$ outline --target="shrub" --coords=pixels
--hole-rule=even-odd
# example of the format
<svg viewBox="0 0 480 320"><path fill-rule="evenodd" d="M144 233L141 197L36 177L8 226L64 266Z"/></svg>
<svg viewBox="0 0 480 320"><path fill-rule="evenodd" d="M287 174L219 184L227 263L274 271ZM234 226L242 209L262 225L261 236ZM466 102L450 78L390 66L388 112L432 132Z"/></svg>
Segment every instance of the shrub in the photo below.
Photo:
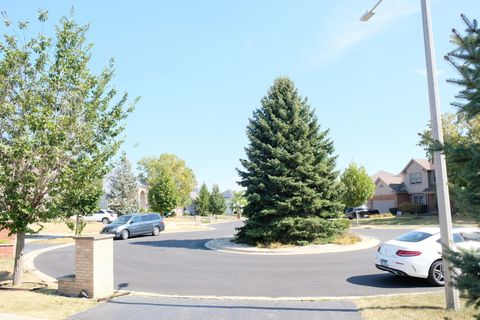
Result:
<svg viewBox="0 0 480 320"><path fill-rule="evenodd" d="M399 205L399 210L403 212L410 213L419 213L422 206L421 205L413 204L408 202L404 202Z"/></svg>
<svg viewBox="0 0 480 320"><path fill-rule="evenodd" d="M398 208L389 208L389 212L394 215L396 215L398 210L400 209Z"/></svg>
<svg viewBox="0 0 480 320"><path fill-rule="evenodd" d="M374 217L377 218L392 218L396 216L396 214L388 213L381 213L378 215Z"/></svg>

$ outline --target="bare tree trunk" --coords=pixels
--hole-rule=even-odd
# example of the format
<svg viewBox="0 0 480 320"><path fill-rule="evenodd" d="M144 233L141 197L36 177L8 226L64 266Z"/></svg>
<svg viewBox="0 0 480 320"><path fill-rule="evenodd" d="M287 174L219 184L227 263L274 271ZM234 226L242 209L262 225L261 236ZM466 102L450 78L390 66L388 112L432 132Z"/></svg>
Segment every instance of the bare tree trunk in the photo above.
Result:
<svg viewBox="0 0 480 320"><path fill-rule="evenodd" d="M15 259L12 285L18 285L22 284L23 262L24 251L25 243L25 232L18 232L16 235L16 242Z"/></svg>
<svg viewBox="0 0 480 320"><path fill-rule="evenodd" d="M78 232L79 226L79 214L77 214L76 217L76 222L75 226L74 235L75 236L79 235L79 230Z"/></svg>

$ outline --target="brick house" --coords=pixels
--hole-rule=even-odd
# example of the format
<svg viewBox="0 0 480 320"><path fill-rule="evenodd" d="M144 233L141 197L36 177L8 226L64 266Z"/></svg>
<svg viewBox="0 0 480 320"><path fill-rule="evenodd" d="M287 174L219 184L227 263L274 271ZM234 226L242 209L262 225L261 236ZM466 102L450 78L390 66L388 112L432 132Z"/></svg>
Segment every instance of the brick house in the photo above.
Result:
<svg viewBox="0 0 480 320"><path fill-rule="evenodd" d="M429 212L436 211L435 184L435 177L433 164L425 159L411 159L405 167L400 173L395 175L384 171L380 171L371 177L375 184L375 192L373 197L369 200L368 204L369 208L378 210L381 212L388 212L390 208L398 208L399 205L406 202L421 205L426 205Z"/></svg>

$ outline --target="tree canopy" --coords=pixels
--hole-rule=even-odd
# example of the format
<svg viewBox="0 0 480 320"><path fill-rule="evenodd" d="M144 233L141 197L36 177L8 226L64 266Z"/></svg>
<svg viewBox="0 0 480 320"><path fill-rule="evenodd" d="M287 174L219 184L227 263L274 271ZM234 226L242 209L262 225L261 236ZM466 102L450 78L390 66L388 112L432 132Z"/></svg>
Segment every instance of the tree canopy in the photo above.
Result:
<svg viewBox="0 0 480 320"><path fill-rule="evenodd" d="M343 201L347 207L356 207L360 206L364 204L374 195L375 189L375 185L363 166L359 167L353 161L345 170L341 176L340 180L341 180L343 187Z"/></svg>
<svg viewBox="0 0 480 320"><path fill-rule="evenodd" d="M457 107L459 117L464 117L467 122L466 137L476 135L480 129L478 120L480 115L480 30L476 20L471 21L462 15L466 27L465 34L461 34L457 30L453 29L452 41L457 47L447 55L446 59L454 66L460 75L460 79L450 79L449 82L461 88L456 101L452 104ZM474 217L480 222L480 142L476 139L460 139L460 141L446 141L443 147L447 159L455 169L455 179L463 201L461 205L466 212ZM458 252L454 251L447 254L447 258L451 261L454 268L454 285L465 293L468 303L480 309L480 249L469 251L462 250ZM479 313L476 319L480 319Z"/></svg>
<svg viewBox="0 0 480 320"><path fill-rule="evenodd" d="M106 195L110 208L114 209L122 214L126 214L136 212L138 211L139 207L137 192L138 186L136 177L133 172L131 164L127 158L126 153L123 152L108 180L108 191Z"/></svg>
<svg viewBox="0 0 480 320"><path fill-rule="evenodd" d="M215 215L224 214L227 208L226 206L225 199L224 199L222 194L220 191L218 184L214 184L212 188L212 192L210 193L209 200L209 212L213 215Z"/></svg>
<svg viewBox="0 0 480 320"><path fill-rule="evenodd" d="M197 199L195 201L196 211L198 215L202 216L206 216L210 214L210 194L207 187L205 183L203 183L199 191Z"/></svg>
<svg viewBox="0 0 480 320"><path fill-rule="evenodd" d="M331 219L338 217L343 207L340 198L341 189L335 165L336 158L333 154L334 150L333 143L328 137L328 131L321 131L313 110L298 93L293 82L287 78L278 78L261 102L261 107L255 111L247 129L249 144L246 150L247 159L240 160L244 170L237 170L241 178L240 185L246 188L245 194L248 202L244 209L244 214L248 219L237 235L238 241L254 244L275 242L290 243L303 243L332 237L346 229L345 223Z"/></svg>
<svg viewBox="0 0 480 320"><path fill-rule="evenodd" d="M460 173L463 170L464 164L452 159L453 153L449 152L454 146L459 147L468 143L473 143L480 144L480 117L476 116L468 120L463 113L446 113L442 115L442 125L444 141L448 148L445 153L448 176L448 180L450 195L453 201L454 207L454 212L459 213L467 213L473 209L468 205L469 201L467 200L465 191L467 186ZM419 133L420 139L418 145L425 149L427 157L433 161L433 151L441 147L432 139L430 123L423 132Z"/></svg>
<svg viewBox="0 0 480 320"><path fill-rule="evenodd" d="M149 202L149 206L151 210L164 214L172 211L176 207L178 200L177 190L175 185L170 176L163 173L155 179L149 186L148 198Z"/></svg>
<svg viewBox="0 0 480 320"><path fill-rule="evenodd" d="M190 200L190 194L196 186L196 180L193 171L187 167L185 161L177 157L176 155L164 153L157 157L147 157L142 159L138 162L140 173L140 180L147 184L153 183L160 175L168 175L175 185L177 197L178 200L176 206L186 206Z"/></svg>
<svg viewBox="0 0 480 320"><path fill-rule="evenodd" d="M17 238L13 284L21 284L22 262L25 233L38 231L30 228L31 224L44 222L57 217L93 209L100 193L99 182L109 170L108 161L117 152L120 143L119 136L123 129L122 122L132 110L132 106L126 107L127 93L114 102L117 92L111 84L114 74L112 61L98 74L92 73L88 67L91 56L92 44L86 41L88 27L79 25L70 17L62 17L57 25L55 35L50 36L40 33L28 39L28 22L20 22L18 27L25 36L19 37L16 29L4 13L5 32L0 45L0 228L7 228L17 234ZM47 20L48 13L40 10L38 19L42 23Z"/></svg>
<svg viewBox="0 0 480 320"><path fill-rule="evenodd" d="M231 203L231 210L235 213L241 213L246 205L247 204L247 200L245 197L245 192L243 191L234 191L233 193L233 197Z"/></svg>

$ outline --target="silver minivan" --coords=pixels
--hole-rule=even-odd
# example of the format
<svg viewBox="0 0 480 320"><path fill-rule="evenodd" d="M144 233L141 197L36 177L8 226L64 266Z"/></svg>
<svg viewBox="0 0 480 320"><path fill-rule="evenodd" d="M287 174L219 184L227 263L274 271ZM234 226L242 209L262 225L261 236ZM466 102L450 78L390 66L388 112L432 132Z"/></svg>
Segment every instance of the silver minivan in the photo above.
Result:
<svg viewBox="0 0 480 320"><path fill-rule="evenodd" d="M157 213L135 213L124 215L119 217L113 222L104 227L100 232L104 234L113 234L117 238L125 240L132 236L149 234L156 236L166 228L162 217Z"/></svg>

